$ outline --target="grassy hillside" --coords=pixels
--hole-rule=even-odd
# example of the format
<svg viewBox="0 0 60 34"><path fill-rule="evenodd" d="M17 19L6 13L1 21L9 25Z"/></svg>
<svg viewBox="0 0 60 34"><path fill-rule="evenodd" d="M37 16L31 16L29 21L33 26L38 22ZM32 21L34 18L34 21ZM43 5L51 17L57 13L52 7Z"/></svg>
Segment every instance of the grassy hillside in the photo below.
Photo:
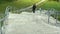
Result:
<svg viewBox="0 0 60 34"><path fill-rule="evenodd" d="M60 2L52 1L48 1L46 2L42 5L37 7L40 7L47 10L51 8L53 8L57 10L58 11L60 11ZM60 20L60 14L58 17L58 20ZM54 16L53 15L53 17L54 17Z"/></svg>
<svg viewBox="0 0 60 34"><path fill-rule="evenodd" d="M40 7L46 9L53 8L60 11L60 2L52 1L48 1L43 5L38 7Z"/></svg>
<svg viewBox="0 0 60 34"><path fill-rule="evenodd" d="M35 3L39 2L41 0L19 0L11 2L3 1L2 2L0 1L1 2L0 5L0 13L4 13L6 7L10 5L11 6L19 8L24 8L34 4Z"/></svg>

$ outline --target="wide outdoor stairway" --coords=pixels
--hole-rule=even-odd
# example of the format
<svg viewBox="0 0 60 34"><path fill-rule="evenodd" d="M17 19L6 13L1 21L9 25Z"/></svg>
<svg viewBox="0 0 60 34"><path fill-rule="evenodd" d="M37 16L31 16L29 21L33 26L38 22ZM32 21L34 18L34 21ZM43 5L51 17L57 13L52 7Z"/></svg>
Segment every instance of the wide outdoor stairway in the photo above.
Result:
<svg viewBox="0 0 60 34"><path fill-rule="evenodd" d="M22 12L21 14L13 14L13 13L9 13L9 16L7 22L8 25L6 26L6 28L5 28L5 34L60 34L60 27L58 27L53 24L56 24L56 22L55 21L56 19L54 19L53 17L50 17L50 22L51 24L48 24L48 16L44 14L43 14L44 12L41 15L40 12L36 12L36 13L28 13L28 12ZM60 23L60 22L59 22ZM52 24L52 25L51 25Z"/></svg>

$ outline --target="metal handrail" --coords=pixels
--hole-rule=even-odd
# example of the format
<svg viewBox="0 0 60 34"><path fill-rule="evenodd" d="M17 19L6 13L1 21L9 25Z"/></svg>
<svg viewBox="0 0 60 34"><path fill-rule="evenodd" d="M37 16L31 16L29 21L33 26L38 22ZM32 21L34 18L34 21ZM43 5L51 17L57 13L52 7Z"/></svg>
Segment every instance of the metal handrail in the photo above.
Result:
<svg viewBox="0 0 60 34"><path fill-rule="evenodd" d="M0 22L3 21L5 21L7 18L9 14L10 7L8 7L10 6L6 7L5 13L5 17L1 19L0 18ZM2 27L3 27L3 28L6 28L4 27L5 25L5 23L2 24L4 25L0 27L2 28L1 29L1 34L4 34L3 30Z"/></svg>

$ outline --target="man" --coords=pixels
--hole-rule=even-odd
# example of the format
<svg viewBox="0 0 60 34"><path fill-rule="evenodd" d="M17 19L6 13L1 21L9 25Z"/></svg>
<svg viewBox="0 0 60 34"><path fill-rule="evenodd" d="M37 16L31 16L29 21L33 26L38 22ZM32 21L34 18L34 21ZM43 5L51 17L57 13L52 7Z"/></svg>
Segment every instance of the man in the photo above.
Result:
<svg viewBox="0 0 60 34"><path fill-rule="evenodd" d="M36 8L36 4L34 4L32 8L33 13L35 13Z"/></svg>

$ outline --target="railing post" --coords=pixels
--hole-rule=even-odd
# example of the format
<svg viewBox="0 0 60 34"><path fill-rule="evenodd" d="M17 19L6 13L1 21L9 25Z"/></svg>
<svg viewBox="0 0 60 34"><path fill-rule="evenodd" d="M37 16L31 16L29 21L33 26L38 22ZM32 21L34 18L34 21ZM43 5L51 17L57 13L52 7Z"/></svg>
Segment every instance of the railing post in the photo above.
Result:
<svg viewBox="0 0 60 34"><path fill-rule="evenodd" d="M58 15L57 11L56 14L56 22L57 24Z"/></svg>
<svg viewBox="0 0 60 34"><path fill-rule="evenodd" d="M39 9L40 11L40 15L41 13L41 8Z"/></svg>
<svg viewBox="0 0 60 34"><path fill-rule="evenodd" d="M50 23L50 11L48 9L48 23Z"/></svg>
<svg viewBox="0 0 60 34"><path fill-rule="evenodd" d="M4 19L3 24L3 31L1 28L1 34L5 34L6 29L5 31L5 29L8 16L9 15L10 7L7 7L5 11L5 17L2 19Z"/></svg>
<svg viewBox="0 0 60 34"><path fill-rule="evenodd" d="M0 23L0 28L1 26L0 30L0 34L2 34L2 24L0 20L1 25Z"/></svg>

